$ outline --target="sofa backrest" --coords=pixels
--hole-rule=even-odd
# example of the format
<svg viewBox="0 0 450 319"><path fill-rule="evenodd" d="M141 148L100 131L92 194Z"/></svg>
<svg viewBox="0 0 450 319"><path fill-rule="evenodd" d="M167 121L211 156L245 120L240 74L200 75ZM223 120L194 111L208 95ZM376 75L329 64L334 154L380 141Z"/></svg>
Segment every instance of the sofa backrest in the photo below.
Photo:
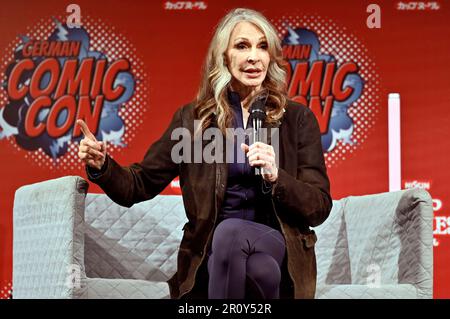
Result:
<svg viewBox="0 0 450 319"><path fill-rule="evenodd" d="M176 272L176 257L178 248L182 235L182 228L186 221L185 212L181 196L168 196L160 195L151 200L136 204L130 208L120 206L111 201L105 194L87 194L85 208L85 265L87 278L116 278L167 281Z"/></svg>

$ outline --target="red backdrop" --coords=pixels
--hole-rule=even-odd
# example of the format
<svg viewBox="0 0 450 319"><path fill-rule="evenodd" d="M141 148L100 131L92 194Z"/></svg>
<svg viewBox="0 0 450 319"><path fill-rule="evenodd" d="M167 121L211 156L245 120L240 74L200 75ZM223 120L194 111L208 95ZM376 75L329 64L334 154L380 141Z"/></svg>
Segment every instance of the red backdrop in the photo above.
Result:
<svg viewBox="0 0 450 319"><path fill-rule="evenodd" d="M119 114L125 121L124 145L111 146L111 153L117 161L124 165L140 160L150 144L159 137L176 109L194 98L199 84L202 63L215 25L228 10L237 7L248 7L261 11L273 22L284 39L289 36L287 29L306 28L314 32L321 44L320 54L335 57L339 65L346 62L354 62L364 83L362 94L350 107L354 125L351 145L339 141L337 147L326 155L333 198L338 199L350 195L369 194L388 191L387 95L391 92L401 93L402 188L417 182L425 183L435 202L434 295L440 298L450 298L450 271L447 266L450 261L450 217L445 204L450 200L445 184L450 176L446 155L447 137L450 117L448 113L450 82L448 75L450 68L448 57L450 53L450 10L443 1L379 1L381 28L369 28L367 6L374 1L243 1L133 1L126 4L121 1L80 1L81 23L91 37L91 49L104 53L113 61L124 57L131 62L131 73L136 80L132 97L122 106ZM57 161L43 151L45 142L39 150L30 151L18 144L14 134L8 134L2 125L3 134L0 140L1 167L0 238L0 297L6 296L12 280L12 217L14 192L20 186L66 175L84 175L81 163L76 159L75 144L65 152L60 153ZM2 4L0 15L0 70L3 82L7 77L6 67L13 59L13 52L23 35L36 39L46 39L56 27L55 17L64 24L68 14L65 9L71 2L43 0L38 3L17 0ZM0 88L0 110L9 103L7 91ZM91 183L89 192L100 192L99 188ZM177 192L169 187L164 193Z"/></svg>

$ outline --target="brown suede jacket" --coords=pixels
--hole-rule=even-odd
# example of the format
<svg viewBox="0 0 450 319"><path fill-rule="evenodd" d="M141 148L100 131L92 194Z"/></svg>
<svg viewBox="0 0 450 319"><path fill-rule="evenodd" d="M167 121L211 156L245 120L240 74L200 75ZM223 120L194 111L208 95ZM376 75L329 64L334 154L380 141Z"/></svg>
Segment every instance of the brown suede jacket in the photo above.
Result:
<svg viewBox="0 0 450 319"><path fill-rule="evenodd" d="M121 166L108 155L101 174L95 177L87 171L89 180L99 185L113 201L123 206L129 207L136 203L151 199L158 194L178 175L188 222L183 229L184 235L179 249L176 274L168 281L172 298L207 298L208 278L206 268L206 256L226 188L227 174L227 163L186 163L176 164L171 157L172 147L180 141L171 139L171 133L175 128L184 127L192 133L194 128L193 107L192 103L179 109L175 114L170 125L159 140L150 147L142 161L126 167ZM314 227L325 221L333 207L321 143L321 136L316 118L310 109L297 103L289 101L282 119L277 125L265 125L279 128L279 164L278 179L272 188L270 214L285 238L287 253L283 267L280 294L281 298L314 298L316 285L316 261L314 246L317 238L310 226Z"/></svg>

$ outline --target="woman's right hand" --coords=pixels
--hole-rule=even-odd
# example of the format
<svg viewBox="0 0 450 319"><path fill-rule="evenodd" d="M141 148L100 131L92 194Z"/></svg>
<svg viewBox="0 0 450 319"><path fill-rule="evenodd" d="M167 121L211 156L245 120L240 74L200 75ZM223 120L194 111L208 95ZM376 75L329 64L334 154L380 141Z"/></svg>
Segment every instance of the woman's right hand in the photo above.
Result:
<svg viewBox="0 0 450 319"><path fill-rule="evenodd" d="M78 154L79 158L87 165L94 168L100 170L105 162L106 156L106 143L97 141L95 137L90 131L88 127L84 121L79 119L76 123L80 126L81 130L85 136L80 142Z"/></svg>

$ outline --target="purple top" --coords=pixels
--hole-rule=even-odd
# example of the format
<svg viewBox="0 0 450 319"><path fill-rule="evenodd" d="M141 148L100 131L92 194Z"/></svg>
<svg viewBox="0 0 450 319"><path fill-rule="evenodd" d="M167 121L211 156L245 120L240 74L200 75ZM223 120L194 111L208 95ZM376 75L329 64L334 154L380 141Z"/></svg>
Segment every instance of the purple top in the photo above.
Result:
<svg viewBox="0 0 450 319"><path fill-rule="evenodd" d="M228 162L228 176L227 185L221 211L219 218L221 220L228 218L238 218L255 221L255 207L257 194L260 183L260 176L255 176L254 169L249 164L248 159L243 152L235 136L234 145L234 159ZM243 128L243 118L240 97L236 92L229 91L228 94L229 101L233 109L234 117L234 128ZM246 129L252 127L251 120L248 120ZM242 163L238 163L237 158L246 160ZM247 135L245 143L249 145L248 137Z"/></svg>

